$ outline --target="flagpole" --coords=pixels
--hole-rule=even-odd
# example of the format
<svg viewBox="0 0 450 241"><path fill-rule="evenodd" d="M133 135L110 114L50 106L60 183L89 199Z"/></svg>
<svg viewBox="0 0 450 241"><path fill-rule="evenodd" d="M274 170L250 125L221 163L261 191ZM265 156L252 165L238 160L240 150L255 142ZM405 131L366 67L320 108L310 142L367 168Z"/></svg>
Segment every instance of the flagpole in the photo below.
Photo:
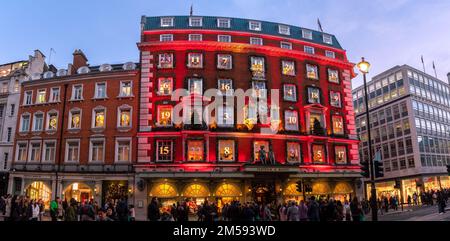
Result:
<svg viewBox="0 0 450 241"><path fill-rule="evenodd" d="M423 67L424 73L426 73L426 71L424 61L423 56L422 54L421 59Z"/></svg>
<svg viewBox="0 0 450 241"><path fill-rule="evenodd" d="M435 63L433 60L433 67L435 75L435 78L437 78L437 75Z"/></svg>

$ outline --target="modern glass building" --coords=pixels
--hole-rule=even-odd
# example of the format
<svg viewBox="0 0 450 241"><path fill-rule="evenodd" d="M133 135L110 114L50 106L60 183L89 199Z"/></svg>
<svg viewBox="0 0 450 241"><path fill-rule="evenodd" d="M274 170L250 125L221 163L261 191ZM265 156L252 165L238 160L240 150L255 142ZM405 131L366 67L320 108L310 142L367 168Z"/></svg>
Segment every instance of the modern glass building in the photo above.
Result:
<svg viewBox="0 0 450 241"><path fill-rule="evenodd" d="M353 100L356 117L356 128L361 141L359 151L360 161L367 161L369 156L367 128L371 127L372 152L381 151L384 168L384 177L376 180L378 195L385 196L398 195L405 203L409 195L418 194L423 191L434 190L450 187L450 180L446 171L446 165L450 163L450 95L449 84L407 65L394 67L376 76L368 83L370 123L366 123L364 90L363 86L353 89ZM366 185L366 194L370 192L370 185Z"/></svg>

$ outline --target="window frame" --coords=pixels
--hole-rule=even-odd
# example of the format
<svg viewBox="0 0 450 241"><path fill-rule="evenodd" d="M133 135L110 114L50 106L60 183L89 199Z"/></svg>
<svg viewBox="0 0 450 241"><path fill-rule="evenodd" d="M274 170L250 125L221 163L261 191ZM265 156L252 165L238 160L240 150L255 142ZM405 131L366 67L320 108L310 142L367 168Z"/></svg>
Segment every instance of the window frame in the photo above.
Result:
<svg viewBox="0 0 450 241"><path fill-rule="evenodd" d="M116 138L115 139L115 163L132 163L132 159L133 152L132 145L132 138L130 137L118 137ZM128 153L129 160L119 160L119 156L120 142L128 142L129 154Z"/></svg>
<svg viewBox="0 0 450 241"><path fill-rule="evenodd" d="M217 69L222 70L229 70L233 69L233 55L229 54L223 54L219 53L218 55L217 53ZM228 58L229 60L229 66L225 66L225 67L220 65L220 62L221 58Z"/></svg>
<svg viewBox="0 0 450 241"><path fill-rule="evenodd" d="M203 27L203 18L201 17L189 17L189 27ZM196 21L199 20L199 25L194 25L193 23Z"/></svg>
<svg viewBox="0 0 450 241"><path fill-rule="evenodd" d="M328 34L323 34L322 39L323 39L323 43L331 45L333 45L333 36ZM328 39L329 41L326 40Z"/></svg>
<svg viewBox="0 0 450 241"><path fill-rule="evenodd" d="M237 154L236 156L237 150L237 143L235 139L218 139L217 142L217 162L222 163L232 163L237 161ZM233 142L232 148L232 160L222 160L221 157L221 143L223 146L223 142Z"/></svg>
<svg viewBox="0 0 450 241"><path fill-rule="evenodd" d="M107 117L106 119L107 114L107 110L106 107L102 106L96 106L96 107L92 109L92 116L91 125L91 129L106 129L106 123ZM96 111L101 111L99 110L103 110L104 114L104 118L103 125L102 127L96 127Z"/></svg>
<svg viewBox="0 0 450 241"><path fill-rule="evenodd" d="M283 115L284 113L284 128L286 131L293 132L298 132L300 129L300 125L299 112L296 110L284 110ZM288 118L292 118L292 117L296 118L295 129L288 128L288 123ZM288 113L292 113L293 114L289 116ZM295 125L293 124L289 124L290 125Z"/></svg>
<svg viewBox="0 0 450 241"><path fill-rule="evenodd" d="M173 119L173 111L174 107L172 105L168 105L162 104L164 105L158 105L156 109L157 111L157 119L155 125L158 127L170 127L174 126ZM169 108L170 106L170 124L165 125L161 124L160 123L161 109L164 108Z"/></svg>
<svg viewBox="0 0 450 241"><path fill-rule="evenodd" d="M43 144L42 153L42 162L45 163L54 163L56 160L56 147L57 141L55 140L44 140ZM53 151L53 160L46 160L47 150L47 144L50 144L48 143L52 143L54 144Z"/></svg>
<svg viewBox="0 0 450 241"><path fill-rule="evenodd" d="M217 42L228 43L232 42L232 37L231 35L227 35L219 34L217 38ZM221 41L221 38L226 38L229 40L227 41Z"/></svg>
<svg viewBox="0 0 450 241"><path fill-rule="evenodd" d="M18 163L26 163L28 160L28 148L29 144L28 141L17 141L16 146L15 161ZM22 152L25 156L24 160L19 160L20 145L24 145L24 152Z"/></svg>
<svg viewBox="0 0 450 241"><path fill-rule="evenodd" d="M74 84L73 86L72 84L71 99L69 100L74 101L80 101L84 100L83 93L83 84ZM80 87L80 98L75 98L77 93L76 94L77 87Z"/></svg>
<svg viewBox="0 0 450 241"><path fill-rule="evenodd" d="M336 165L347 165L349 164L348 151L348 147L344 145L334 145L334 157L335 161L334 159ZM338 163L337 161L338 159L338 154L337 149L339 148L343 148L345 157L345 162Z"/></svg>
<svg viewBox="0 0 450 241"><path fill-rule="evenodd" d="M250 37L250 39L249 44L251 45L262 46L264 45L264 41L263 38L257 37Z"/></svg>
<svg viewBox="0 0 450 241"><path fill-rule="evenodd" d="M133 81L131 80L121 80L120 83L119 97L124 98L129 97L133 97ZM130 83L130 91L129 95L125 95L123 91L124 85L126 83Z"/></svg>
<svg viewBox="0 0 450 241"><path fill-rule="evenodd" d="M50 88L50 97L49 102L52 103L56 103L60 102L61 98L61 88L59 87L54 87ZM57 100L53 100L55 99L55 93L58 93L57 98L58 96ZM55 91L56 90L58 91Z"/></svg>
<svg viewBox="0 0 450 241"><path fill-rule="evenodd" d="M330 102L330 106L334 107L335 108L342 108L342 96L341 92L337 91L330 90L329 95ZM334 102L333 97L335 95L339 96L339 100L337 104L337 106Z"/></svg>
<svg viewBox="0 0 450 241"><path fill-rule="evenodd" d="M296 102L298 101L297 96L297 86L295 84L287 83L285 84L283 84L283 100L286 101L292 102ZM289 87L293 87L293 91L294 91L293 95L293 99L288 99L285 97L289 96L285 93L288 91L290 91L286 88Z"/></svg>
<svg viewBox="0 0 450 241"><path fill-rule="evenodd" d="M89 155L88 162L91 163L105 163L105 138L90 138L89 141ZM102 142L103 146L101 147L103 148L102 153L102 160L93 160L92 156L93 154L93 149L94 145L92 144L95 142Z"/></svg>
<svg viewBox="0 0 450 241"><path fill-rule="evenodd" d="M280 44L280 48L290 50L294 49L293 48L293 44L290 42L285 41L281 41ZM287 47L283 47L283 45L285 46L289 46L286 48Z"/></svg>
<svg viewBox="0 0 450 241"><path fill-rule="evenodd" d="M313 40L313 31L308 29L302 29L302 38L310 40Z"/></svg>
<svg viewBox="0 0 450 241"><path fill-rule="evenodd" d="M38 89L37 92L36 99L35 103L38 104L45 104L47 101L47 91L44 87L43 89ZM42 92L43 94L43 99L45 100L41 101L40 99Z"/></svg>
<svg viewBox="0 0 450 241"><path fill-rule="evenodd" d="M160 42L173 42L174 40L174 35L172 34L161 34L160 37Z"/></svg>
<svg viewBox="0 0 450 241"><path fill-rule="evenodd" d="M160 20L160 27L165 28L170 27L174 27L174 18L172 17L161 17ZM170 24L166 25L168 24L163 24L164 20L170 20Z"/></svg>
<svg viewBox="0 0 450 241"><path fill-rule="evenodd" d="M262 30L262 23L258 21L249 21L249 30L254 31L256 31L261 32Z"/></svg>
<svg viewBox="0 0 450 241"><path fill-rule="evenodd" d="M197 52L189 52L187 55L187 67L190 69L203 69L204 67L204 60L203 53ZM195 56L196 55L198 55L200 57L199 61L200 63L198 64L199 66L192 65L192 63L191 58Z"/></svg>
<svg viewBox="0 0 450 241"><path fill-rule="evenodd" d="M172 53L159 53L158 56L158 69L173 69L174 67L174 54ZM164 64L164 67L163 66L161 63L163 55L164 56L168 56L166 55L170 56L171 62L171 66L169 67L165 67L165 65L169 65L168 64Z"/></svg>
<svg viewBox="0 0 450 241"><path fill-rule="evenodd" d="M156 91L156 95L161 96L171 96L173 92L173 77L161 77L157 79L158 83L157 84L158 87ZM170 81L170 89L168 94L162 93L161 92L161 81L164 81L162 80L166 80Z"/></svg>
<svg viewBox="0 0 450 241"><path fill-rule="evenodd" d="M203 41L203 35L201 34L189 34L188 36L188 40L192 42L198 42ZM198 37L198 39L193 38L195 37Z"/></svg>
<svg viewBox="0 0 450 241"><path fill-rule="evenodd" d="M33 116L32 132L40 132L44 131L44 119L45 117L44 112L40 111L38 111L34 113ZM36 123L37 117L35 116L40 115L41 115L41 122L40 129L36 129Z"/></svg>
<svg viewBox="0 0 450 241"><path fill-rule="evenodd" d="M155 162L158 163L172 163L174 160L174 152L173 154L174 148L174 140L170 139L159 139L155 140L155 145L156 149L155 154ZM170 159L164 159L166 160L159 159L160 155L159 151L161 147L165 147L167 146L165 144L169 143L170 141ZM160 154L163 155L169 155L169 154ZM163 145L160 144L162 143Z"/></svg>
<svg viewBox="0 0 450 241"><path fill-rule="evenodd" d="M285 35L289 35L287 36L291 35L290 26L286 25L279 24L278 26L278 30L279 34ZM283 28L285 28L285 31L282 31Z"/></svg>
<svg viewBox="0 0 450 241"><path fill-rule="evenodd" d="M234 92L233 85L233 80L228 78L220 78L217 80L218 86L218 95L221 96L233 96ZM225 90L225 94L222 90L221 87L222 84L221 81L229 81L230 87L230 89L229 90Z"/></svg>
<svg viewBox="0 0 450 241"><path fill-rule="evenodd" d="M133 124L132 125L133 115L133 110L132 106L130 106L126 104L117 107L117 128L126 129L132 128ZM129 112L129 125L127 126L122 126L121 123L122 122L121 120L122 112L128 110Z"/></svg>
<svg viewBox="0 0 450 241"><path fill-rule="evenodd" d="M95 92L94 99L106 99L108 98L107 89L107 82L105 81L100 81L95 83ZM104 85L104 96L99 96L99 85Z"/></svg>
<svg viewBox="0 0 450 241"><path fill-rule="evenodd" d="M82 109L80 108L71 108L73 109L69 110L69 118L68 129L71 130L80 130L82 125ZM80 118L79 123L80 127L78 128L74 128L72 125L73 112L79 112Z"/></svg>
<svg viewBox="0 0 450 241"><path fill-rule="evenodd" d="M33 90L26 90L28 91L24 91L23 105L26 106L34 105L33 104Z"/></svg>
<svg viewBox="0 0 450 241"><path fill-rule="evenodd" d="M29 144L28 153L27 162L30 163L40 163L42 158L42 144L41 140L31 140ZM39 146L38 160L32 160L33 154L32 156L33 148L33 144L38 144Z"/></svg>
<svg viewBox="0 0 450 241"><path fill-rule="evenodd" d="M59 112L56 110L51 110L47 112L46 119L47 117L45 131L48 132L53 132L58 130L59 122ZM56 128L54 129L49 128L50 126L51 116L52 114L56 114L56 118L57 122L56 124Z"/></svg>
<svg viewBox="0 0 450 241"><path fill-rule="evenodd" d="M27 112L23 113L22 112L20 119L19 133L25 133L30 131L31 125L32 124L31 121L31 114ZM28 127L25 131L24 128L24 117L28 117Z"/></svg>
<svg viewBox="0 0 450 241"><path fill-rule="evenodd" d="M217 18L217 27L220 28L231 28L231 19L227 18ZM221 22L222 21L226 21L227 25L226 23L226 26L224 26L220 24Z"/></svg>

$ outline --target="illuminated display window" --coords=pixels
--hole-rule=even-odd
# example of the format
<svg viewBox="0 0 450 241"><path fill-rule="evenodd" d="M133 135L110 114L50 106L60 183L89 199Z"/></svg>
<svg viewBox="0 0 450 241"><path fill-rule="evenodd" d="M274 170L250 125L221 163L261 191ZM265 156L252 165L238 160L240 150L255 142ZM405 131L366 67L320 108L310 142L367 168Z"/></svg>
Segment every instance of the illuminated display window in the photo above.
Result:
<svg viewBox="0 0 450 241"><path fill-rule="evenodd" d="M285 75L290 76L294 76L296 75L295 66L295 62L293 61L287 61L283 60L282 63L282 74Z"/></svg>
<svg viewBox="0 0 450 241"><path fill-rule="evenodd" d="M131 127L131 107L119 107L118 116L119 120L119 124L118 127Z"/></svg>
<svg viewBox="0 0 450 241"><path fill-rule="evenodd" d="M318 67L316 65L306 64L306 66L307 78L312 79L318 80L319 79L318 72Z"/></svg>
<svg viewBox="0 0 450 241"><path fill-rule="evenodd" d="M53 131L57 130L58 120L58 113L54 111L53 112L49 112L47 115L47 130L52 131Z"/></svg>
<svg viewBox="0 0 450 241"><path fill-rule="evenodd" d="M335 146L335 160L336 164L347 164L348 161L347 156L347 150L346 146Z"/></svg>
<svg viewBox="0 0 450 241"><path fill-rule="evenodd" d="M299 129L298 111L285 111L285 129L288 131L298 131Z"/></svg>
<svg viewBox="0 0 450 241"><path fill-rule="evenodd" d="M171 95L173 90L173 79L171 78L159 78L158 81L158 89L157 94L161 96L164 96Z"/></svg>
<svg viewBox="0 0 450 241"><path fill-rule="evenodd" d="M334 107L340 108L342 107L341 102L341 96L340 92L332 91L330 91L330 105Z"/></svg>
<svg viewBox="0 0 450 241"><path fill-rule="evenodd" d="M322 164L326 162L325 153L325 146L323 145L314 144L312 145L313 163L315 163Z"/></svg>
<svg viewBox="0 0 450 241"><path fill-rule="evenodd" d="M96 128L104 128L105 126L105 109L97 109L92 112L94 112L93 119L93 127Z"/></svg>
<svg viewBox="0 0 450 241"><path fill-rule="evenodd" d="M283 87L283 97L285 101L291 101L296 102L297 100L296 86L293 84L285 84Z"/></svg>
<svg viewBox="0 0 450 241"><path fill-rule="evenodd" d="M297 164L301 162L301 147L300 143L296 142L287 142L286 146L287 148L287 163L290 164Z"/></svg>
<svg viewBox="0 0 450 241"><path fill-rule="evenodd" d="M259 160L259 158L260 150L264 150L266 155L266 160L268 159L269 143L268 141L256 141L253 143L253 147L254 161L258 162Z"/></svg>
<svg viewBox="0 0 450 241"><path fill-rule="evenodd" d="M332 116L333 132L336 135L344 135L344 128L343 117L341 116Z"/></svg>
<svg viewBox="0 0 450 241"><path fill-rule="evenodd" d="M157 125L160 126L164 127L168 126L172 126L172 117L173 107L171 106L158 106L157 111L158 109L158 116Z"/></svg>
<svg viewBox="0 0 450 241"><path fill-rule="evenodd" d="M334 83L338 84L340 83L339 76L339 72L336 70L328 69L328 80L330 83Z"/></svg>
<svg viewBox="0 0 450 241"><path fill-rule="evenodd" d="M310 127L310 131L315 134L323 134L323 132L324 124L323 126L324 121L324 117L322 113L315 112L311 112L310 115L310 121L309 119Z"/></svg>
<svg viewBox="0 0 450 241"><path fill-rule="evenodd" d="M255 93L254 94L255 97L264 99L265 98L267 97L267 92L266 83L264 82L257 81L253 81L252 83L252 87Z"/></svg>
<svg viewBox="0 0 450 241"><path fill-rule="evenodd" d="M234 108L231 106L219 106L217 109L218 114L217 117L217 125L220 127L233 127L234 125Z"/></svg>
<svg viewBox="0 0 450 241"><path fill-rule="evenodd" d="M79 109L74 109L69 112L69 129L80 129L81 127L81 110Z"/></svg>
<svg viewBox="0 0 450 241"><path fill-rule="evenodd" d="M188 140L187 143L187 157L188 161L204 161L204 141L202 140Z"/></svg>
<svg viewBox="0 0 450 241"><path fill-rule="evenodd" d="M120 86L120 92L119 96L122 97L128 97L132 95L132 85L131 81L121 81Z"/></svg>
<svg viewBox="0 0 450 241"><path fill-rule="evenodd" d="M312 87L308 87L308 103L311 104L319 104L321 103L320 98L320 89L318 88Z"/></svg>
<svg viewBox="0 0 450 241"><path fill-rule="evenodd" d="M251 65L250 69L252 73L253 78L256 79L265 79L265 61L263 57L251 57L250 62L251 60Z"/></svg>
<svg viewBox="0 0 450 241"><path fill-rule="evenodd" d="M174 65L172 64L174 63L173 54L171 53L162 53L164 54L159 54L159 57L158 68L162 69L169 68L173 68Z"/></svg>
<svg viewBox="0 0 450 241"><path fill-rule="evenodd" d="M41 104L41 103L45 103L46 101L46 90L44 89L40 90L38 90L37 94L37 98L36 103Z"/></svg>
<svg viewBox="0 0 450 241"><path fill-rule="evenodd" d="M231 79L219 79L218 81L218 85L219 95L228 96L232 96L233 94L233 84Z"/></svg>
<svg viewBox="0 0 450 241"><path fill-rule="evenodd" d="M218 54L217 57L217 68L220 69L228 70L232 69L232 56L228 54Z"/></svg>
<svg viewBox="0 0 450 241"><path fill-rule="evenodd" d="M188 60L187 67L192 68L203 68L203 54L199 53L189 53L188 56Z"/></svg>
<svg viewBox="0 0 450 241"><path fill-rule="evenodd" d="M201 79L195 78L192 78L188 79L188 89L189 93L194 94L202 95L203 93L203 80Z"/></svg>
<svg viewBox="0 0 450 241"><path fill-rule="evenodd" d="M156 161L159 162L172 162L173 160L173 141L171 140L157 140L156 143L157 154L156 155Z"/></svg>
<svg viewBox="0 0 450 241"><path fill-rule="evenodd" d="M218 143L219 161L224 162L231 162L235 161L235 141L233 140L219 140Z"/></svg>

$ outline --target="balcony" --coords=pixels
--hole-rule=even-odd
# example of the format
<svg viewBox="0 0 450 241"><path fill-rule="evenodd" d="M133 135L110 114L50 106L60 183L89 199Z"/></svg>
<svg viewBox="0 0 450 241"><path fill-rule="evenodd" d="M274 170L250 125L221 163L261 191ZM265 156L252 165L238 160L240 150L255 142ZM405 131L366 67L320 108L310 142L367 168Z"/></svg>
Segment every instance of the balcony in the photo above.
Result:
<svg viewBox="0 0 450 241"><path fill-rule="evenodd" d="M79 164L64 164L59 166L59 172L72 173L129 173L134 171L132 164L118 164L114 165L96 164L83 165ZM42 172L55 172L58 170L58 166L54 164L33 164L27 163L29 164L14 164L11 169L13 171Z"/></svg>

